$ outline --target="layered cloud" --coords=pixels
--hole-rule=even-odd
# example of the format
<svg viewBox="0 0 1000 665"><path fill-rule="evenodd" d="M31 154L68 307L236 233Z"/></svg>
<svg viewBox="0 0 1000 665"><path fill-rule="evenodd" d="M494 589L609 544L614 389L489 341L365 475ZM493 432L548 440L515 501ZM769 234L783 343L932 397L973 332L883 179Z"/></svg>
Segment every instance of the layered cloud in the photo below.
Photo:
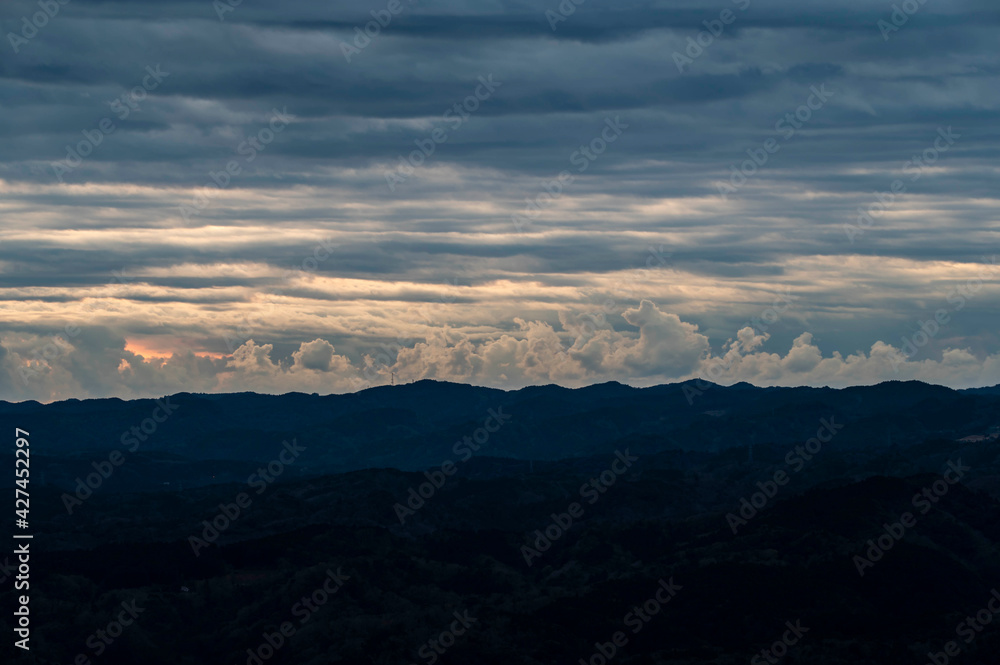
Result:
<svg viewBox="0 0 1000 665"><path fill-rule="evenodd" d="M1000 14L993 0L921 5L903 20L888 2L756 0L704 2L408 2L386 23L386 2L346 5L305 0L269 5L188 0L93 2L73 0L32 31L38 2L5 2L2 13L0 180L0 399L154 395L181 390L348 391L387 381L429 377L505 386L614 380L639 384L715 374L720 382L847 384L908 377L959 386L989 383L1000 346L996 272L1000 59L993 45Z"/></svg>

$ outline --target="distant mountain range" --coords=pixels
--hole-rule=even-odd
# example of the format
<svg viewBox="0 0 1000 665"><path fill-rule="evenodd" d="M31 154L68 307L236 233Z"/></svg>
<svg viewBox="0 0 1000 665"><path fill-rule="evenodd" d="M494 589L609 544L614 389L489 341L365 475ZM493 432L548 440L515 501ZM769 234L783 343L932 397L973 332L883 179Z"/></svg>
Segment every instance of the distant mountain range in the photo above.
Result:
<svg viewBox="0 0 1000 665"><path fill-rule="evenodd" d="M1000 595L1000 390L957 390L908 381L845 389L725 387L696 382L637 389L614 383L573 390L547 385L510 392L423 380L346 395L177 394L161 400L0 403L0 420L31 432L32 656L11 662L146 665L417 664L662 664L901 665L945 662L946 650L959 648L961 665L993 665L1000 650L1000 617L992 620L991 599ZM133 624L107 645L99 636L126 607L142 608ZM15 593L7 583L0 590L0 607L15 607ZM9 582L14 556L0 554L0 577ZM446 634L458 616L471 625L459 636ZM11 614L0 613L0 631L12 635ZM316 595L336 577L336 594ZM316 597L324 604L303 610Z"/></svg>
<svg viewBox="0 0 1000 665"><path fill-rule="evenodd" d="M45 481L67 487L97 459L119 449L131 460L106 483L105 490L144 491L172 483L189 487L245 479L256 465L273 459L286 439L308 448L292 473L299 477L375 468L422 470L468 454L516 460L548 461L606 455L625 446L644 455L668 451L717 452L750 446L788 446L812 437L824 417L845 425L836 438L837 449L880 450L938 440L995 436L1000 425L1000 387L959 391L918 382L887 382L873 386L846 388L758 388L742 382L728 387L697 381L638 389L613 382L573 390L552 385L509 391L427 380L409 384L380 387L345 395L176 394L160 400L70 400L50 404L0 402L0 417L10 423L32 423L35 455L49 458ZM498 412L506 419L478 451L457 443L493 421L490 412Z"/></svg>

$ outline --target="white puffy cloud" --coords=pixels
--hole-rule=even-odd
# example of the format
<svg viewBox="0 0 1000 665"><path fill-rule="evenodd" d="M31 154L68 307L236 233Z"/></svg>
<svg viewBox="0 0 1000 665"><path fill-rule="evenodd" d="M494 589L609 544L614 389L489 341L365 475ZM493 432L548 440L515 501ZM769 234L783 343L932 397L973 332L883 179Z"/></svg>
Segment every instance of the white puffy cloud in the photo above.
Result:
<svg viewBox="0 0 1000 665"><path fill-rule="evenodd" d="M799 335L784 352L768 349L769 335L744 326L715 354L707 336L696 326L644 299L638 306L602 319L573 312L562 312L559 325L516 318L517 331L473 333L447 327L437 328L423 341L399 349L396 358L364 354L354 362L323 337L302 343L285 358L278 357L273 344L248 340L228 355L216 358L187 351L164 357L143 356L128 349L125 340L102 328L56 338L9 334L0 341L0 398L11 400L117 396L125 398L156 396L178 392L348 392L387 382L391 372L402 382L427 378L507 388L549 383L576 386L611 380L643 386L702 377L724 385L744 380L757 385L827 385L835 387L911 379L957 387L1000 384L1000 353L980 357L966 348L945 348L940 359L908 357L898 348L878 340L866 352L823 354L809 331Z"/></svg>
<svg viewBox="0 0 1000 665"><path fill-rule="evenodd" d="M215 358L187 351L174 353L168 357L146 357L128 350L124 339L116 339L102 330L99 334L65 336L58 342L33 336L9 336L0 341L0 398L15 401L30 399L49 401L71 398L115 396L125 398L149 397L182 392L233 392L250 390L269 393L298 391L331 393L352 391L365 387L360 375L346 357L336 354L333 346L323 339L303 343L287 363L275 359L273 345L247 341L227 357Z"/></svg>

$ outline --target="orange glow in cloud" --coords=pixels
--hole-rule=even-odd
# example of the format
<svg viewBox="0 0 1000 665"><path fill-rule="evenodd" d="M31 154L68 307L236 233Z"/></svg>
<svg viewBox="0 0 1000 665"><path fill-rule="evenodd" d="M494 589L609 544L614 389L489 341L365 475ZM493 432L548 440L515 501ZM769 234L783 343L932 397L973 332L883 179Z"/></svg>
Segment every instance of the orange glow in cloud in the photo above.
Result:
<svg viewBox="0 0 1000 665"><path fill-rule="evenodd" d="M174 353L183 354L192 349L180 339L159 337L151 338L140 338L134 337L126 340L125 350L142 357L147 361L154 359L163 360L169 359ZM195 350L195 355L200 357L221 358L226 357L226 354L201 350Z"/></svg>

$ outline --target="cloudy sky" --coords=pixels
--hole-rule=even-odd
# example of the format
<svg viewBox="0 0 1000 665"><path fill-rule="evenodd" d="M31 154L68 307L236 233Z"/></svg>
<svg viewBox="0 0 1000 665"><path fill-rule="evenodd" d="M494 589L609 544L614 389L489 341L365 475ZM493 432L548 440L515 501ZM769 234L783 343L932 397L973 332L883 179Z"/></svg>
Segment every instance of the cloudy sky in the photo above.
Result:
<svg viewBox="0 0 1000 665"><path fill-rule="evenodd" d="M1000 69L996 0L910 0L902 5L868 0L575 0L368 0L361 2L226 0L5 0L0 11L0 105L0 400L154 396L181 391L344 392L388 382L432 378L503 387L548 383L575 386L610 380L644 386L694 377L769 385L846 385L912 378L959 387L1000 384L998 224Z"/></svg>

